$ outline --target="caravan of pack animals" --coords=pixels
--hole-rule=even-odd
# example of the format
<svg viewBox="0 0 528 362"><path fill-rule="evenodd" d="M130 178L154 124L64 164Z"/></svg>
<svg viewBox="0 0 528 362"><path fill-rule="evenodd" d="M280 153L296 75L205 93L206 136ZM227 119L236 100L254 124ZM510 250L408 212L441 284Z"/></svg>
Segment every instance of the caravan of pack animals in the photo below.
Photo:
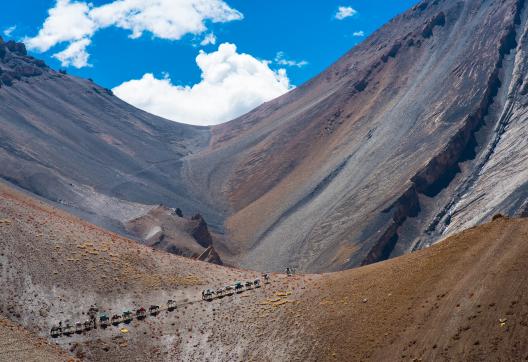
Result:
<svg viewBox="0 0 528 362"><path fill-rule="evenodd" d="M127 309L121 314L114 314L110 319L107 313L99 311L99 309L96 305L92 305L89 309L87 314L90 318L84 322L78 321L73 325L68 319L64 323L61 321L52 327L50 333L51 337L56 338L63 336L70 336L74 334L81 334L97 328L106 328L112 325L116 327L123 323L129 325L134 319L141 321L150 316L155 317L162 311L174 312L179 306L175 300L169 298L164 309L158 305L151 305L148 309L148 314L146 307L141 307L133 311ZM261 287L261 280L258 278L254 280L245 282L237 281L234 284L219 288L215 290L211 289L206 289L202 291L202 301L211 301L216 298L222 298L226 296L230 296ZM270 283L270 273L262 273L265 285ZM293 275L293 269L287 267L286 271L288 276ZM126 333L128 330L125 328L121 330ZM183 304L188 304L188 301Z"/></svg>
<svg viewBox="0 0 528 362"><path fill-rule="evenodd" d="M0 362L233 361L528 361L528 0L370 0L288 1L196 0L3 0L0 20Z"/></svg>

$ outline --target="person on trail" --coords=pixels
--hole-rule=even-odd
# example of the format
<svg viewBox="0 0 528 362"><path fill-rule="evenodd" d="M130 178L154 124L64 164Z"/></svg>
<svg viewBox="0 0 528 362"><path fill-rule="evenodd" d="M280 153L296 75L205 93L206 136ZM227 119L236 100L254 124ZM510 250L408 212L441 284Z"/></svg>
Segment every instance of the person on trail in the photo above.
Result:
<svg viewBox="0 0 528 362"><path fill-rule="evenodd" d="M95 305L91 305L88 312L88 315L92 323L94 329L96 329L97 328L96 317L98 313L98 309L96 305L94 304Z"/></svg>
<svg viewBox="0 0 528 362"><path fill-rule="evenodd" d="M269 283L270 278L269 273L262 273L262 275L266 284Z"/></svg>

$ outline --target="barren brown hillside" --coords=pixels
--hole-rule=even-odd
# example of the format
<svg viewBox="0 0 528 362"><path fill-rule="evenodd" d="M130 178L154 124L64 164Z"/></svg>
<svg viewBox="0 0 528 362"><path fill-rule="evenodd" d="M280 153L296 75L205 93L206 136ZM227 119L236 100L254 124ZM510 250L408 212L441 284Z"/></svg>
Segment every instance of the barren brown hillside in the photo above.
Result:
<svg viewBox="0 0 528 362"><path fill-rule="evenodd" d="M1 317L0 318L0 361L51 362L65 361L72 362L77 360L64 351L57 347L53 343L42 338L38 338L21 327Z"/></svg>
<svg viewBox="0 0 528 362"><path fill-rule="evenodd" d="M286 276L273 273L270 285L207 302L201 301L200 293L203 288L214 288L257 277L257 273L217 266L155 251L86 223L2 184L0 188L0 261L2 265L0 303L2 315L49 340L79 358L92 361L144 360L163 361L184 360L254 361L395 360L520 360L528 357L528 220L500 218L488 224L464 232L425 250L357 269L329 274ZM152 304L164 304L168 298L175 298L179 307L173 312L164 311L142 322L135 320L127 327L129 333L122 333L117 326L53 339L48 336L50 326L61 320L84 320L89 306L94 303L109 314Z"/></svg>
<svg viewBox="0 0 528 362"><path fill-rule="evenodd" d="M511 220L503 218L452 237L431 248L389 261L349 271L324 275L303 297L312 301L300 314L309 315L314 328L307 336L324 336L324 341L317 353L318 358L325 359L335 355L338 360L393 360L518 361L528 359L528 244L528 219Z"/></svg>

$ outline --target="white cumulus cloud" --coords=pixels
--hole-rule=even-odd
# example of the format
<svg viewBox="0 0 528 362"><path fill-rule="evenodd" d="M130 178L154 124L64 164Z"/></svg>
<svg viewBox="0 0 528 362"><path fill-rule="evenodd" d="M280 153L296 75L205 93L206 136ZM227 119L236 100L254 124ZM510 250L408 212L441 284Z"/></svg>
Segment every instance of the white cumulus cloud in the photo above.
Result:
<svg viewBox="0 0 528 362"><path fill-rule="evenodd" d="M214 33L210 33L206 35L200 43L201 46L211 45L215 45L217 41L217 39Z"/></svg>
<svg viewBox="0 0 528 362"><path fill-rule="evenodd" d="M363 31L357 31L352 34L355 37L363 37L365 36L365 32Z"/></svg>
<svg viewBox="0 0 528 362"><path fill-rule="evenodd" d="M174 85L168 75L161 79L156 78L153 74L147 73L141 79L128 81L113 89L114 94L131 104L141 109L174 121L199 125L209 125L222 123L238 117L265 102L281 95L293 88L284 69L275 71L270 68L268 61L259 60L248 54L238 53L235 44L222 43L216 52L207 53L201 50L195 61L202 72L200 82L191 86Z"/></svg>
<svg viewBox="0 0 528 362"><path fill-rule="evenodd" d="M16 30L16 26L12 26L7 28L3 31L3 33L6 37L10 37L15 30Z"/></svg>
<svg viewBox="0 0 528 362"><path fill-rule="evenodd" d="M278 51L275 57L275 62L280 65L292 67L296 67L300 68L305 66L309 64L306 60L296 61L295 60L287 59L285 53L282 51Z"/></svg>
<svg viewBox="0 0 528 362"><path fill-rule="evenodd" d="M335 15L335 18L339 20L342 20L346 18L351 17L357 14L358 12L353 8L349 6L339 6L337 11Z"/></svg>
<svg viewBox="0 0 528 362"><path fill-rule="evenodd" d="M71 61L71 59L83 59L88 55L83 40L90 40L96 31L109 27L116 27L130 31L130 38L140 38L146 31L159 38L173 40L178 40L187 34L203 34L207 29L207 22L219 23L243 19L243 15L238 11L230 7L222 0L116 0L100 6L94 6L91 2L67 0L57 0L54 7L49 10L47 18L36 36L24 39L29 49L44 52L61 43L68 43L67 48L55 56L59 59L66 59L63 65L83 66L88 65L88 60ZM65 52L69 56L59 55ZM79 54L73 53L76 48Z"/></svg>
<svg viewBox="0 0 528 362"><path fill-rule="evenodd" d="M89 14L90 8L88 4L81 2L70 2L70 0L58 0L53 8L49 10L47 18L36 36L32 38L26 38L24 42L29 49L42 52L47 51L57 44L64 42L74 42L93 35L97 28L95 22L90 18Z"/></svg>
<svg viewBox="0 0 528 362"><path fill-rule="evenodd" d="M89 55L86 50L86 47L91 44L91 39L85 38L80 40L73 42L64 50L52 56L61 61L62 66L69 66L71 65L77 68L81 68L91 65L88 63Z"/></svg>

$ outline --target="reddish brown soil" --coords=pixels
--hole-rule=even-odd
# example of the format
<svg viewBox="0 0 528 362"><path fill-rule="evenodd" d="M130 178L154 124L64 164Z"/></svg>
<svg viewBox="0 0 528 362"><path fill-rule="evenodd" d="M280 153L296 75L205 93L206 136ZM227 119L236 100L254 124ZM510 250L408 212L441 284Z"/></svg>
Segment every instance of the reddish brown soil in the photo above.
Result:
<svg viewBox="0 0 528 362"><path fill-rule="evenodd" d="M314 360L390 360L513 361L528 360L528 219L511 220L503 218L477 228L466 231L426 250L385 262L340 273L328 274L309 287L303 298L311 302L301 304L296 316L291 313L284 323L291 324L309 320L310 328L304 328L300 341L316 341ZM507 320L501 325L500 319Z"/></svg>
<svg viewBox="0 0 528 362"><path fill-rule="evenodd" d="M200 301L200 291L205 288L214 288L257 277L257 273L217 266L155 251L93 226L0 184L0 255L1 271L0 314L46 338L52 324L64 319L84 320L83 312L94 302L109 313L155 304L163 305L168 298L175 298L180 305L175 312L164 312L143 322L133 321L125 334L116 327L50 340L81 359L92 361L257 361L454 360L521 360L528 357L528 219L502 219L462 233L428 249L388 261L344 272L289 277L273 273L271 285L209 302Z"/></svg>
<svg viewBox="0 0 528 362"><path fill-rule="evenodd" d="M42 338L39 338L25 330L19 326L5 319L0 317L0 361L11 361L16 362L20 361L31 362L51 362L66 361L70 362L77 361L59 348Z"/></svg>

